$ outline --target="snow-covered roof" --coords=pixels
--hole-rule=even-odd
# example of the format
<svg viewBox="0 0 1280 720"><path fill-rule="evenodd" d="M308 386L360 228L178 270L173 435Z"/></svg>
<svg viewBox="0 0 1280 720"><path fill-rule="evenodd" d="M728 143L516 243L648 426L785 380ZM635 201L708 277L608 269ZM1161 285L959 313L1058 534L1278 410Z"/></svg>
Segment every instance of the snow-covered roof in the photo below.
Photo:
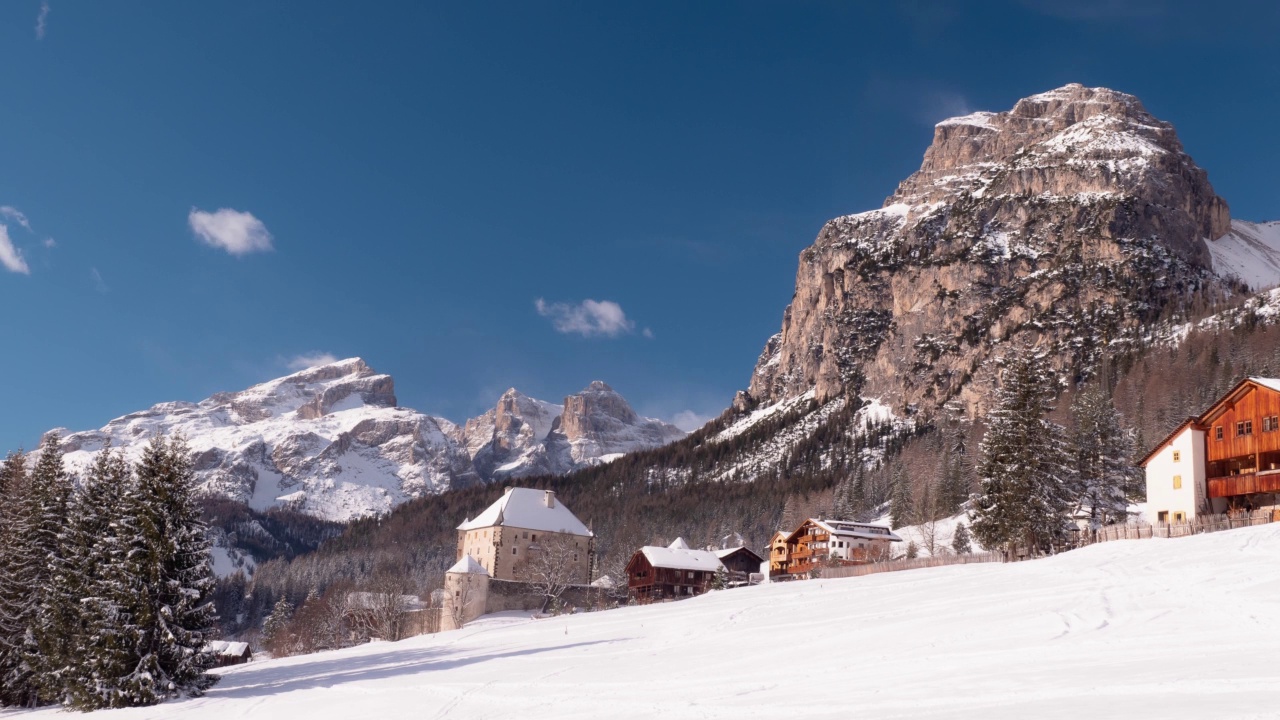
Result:
<svg viewBox="0 0 1280 720"><path fill-rule="evenodd" d="M554 492L528 488L510 488L503 496L475 518L458 525L458 530L469 530L497 526L510 527L548 532L558 532L589 537L593 534L565 505L556 498Z"/></svg>
<svg viewBox="0 0 1280 720"><path fill-rule="evenodd" d="M617 585L609 575L604 575L591 583L590 584L591 587L606 589L612 589Z"/></svg>
<svg viewBox="0 0 1280 720"><path fill-rule="evenodd" d="M722 559L740 551L744 549L759 557L759 555L745 546L740 546L736 547L728 548L713 551L717 558Z"/></svg>
<svg viewBox="0 0 1280 720"><path fill-rule="evenodd" d="M669 547L656 547L650 546L642 547L640 551L654 568L660 568L714 572L723 566L715 552L706 550L692 550L687 547L677 548L674 543ZM682 539L676 540L682 544Z"/></svg>
<svg viewBox="0 0 1280 720"><path fill-rule="evenodd" d="M488 574L487 570L470 555L465 555L445 572L449 573L480 574Z"/></svg>
<svg viewBox="0 0 1280 720"><path fill-rule="evenodd" d="M210 652L217 655L226 656L241 657L245 655L248 649L248 642L213 641L207 643L205 649Z"/></svg>
<svg viewBox="0 0 1280 720"><path fill-rule="evenodd" d="M892 532L889 527L872 523L863 523L850 521L824 520L810 517L809 522L813 523L833 536L875 540L887 540L893 542L901 542L902 538Z"/></svg>
<svg viewBox="0 0 1280 720"><path fill-rule="evenodd" d="M1254 377L1250 377L1251 381L1274 391L1280 392L1280 379Z"/></svg>
<svg viewBox="0 0 1280 720"><path fill-rule="evenodd" d="M678 537L667 547L671 549L682 550L688 550L691 548L682 537Z"/></svg>

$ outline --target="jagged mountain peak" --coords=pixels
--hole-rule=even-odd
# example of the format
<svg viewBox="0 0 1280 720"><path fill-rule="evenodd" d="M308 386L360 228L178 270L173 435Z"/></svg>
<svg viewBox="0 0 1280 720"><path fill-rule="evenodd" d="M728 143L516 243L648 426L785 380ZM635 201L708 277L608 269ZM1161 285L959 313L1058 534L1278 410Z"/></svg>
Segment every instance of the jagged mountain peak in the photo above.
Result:
<svg viewBox="0 0 1280 720"><path fill-rule="evenodd" d="M784 313L781 333L766 344L746 395L736 403L742 409L775 404L810 394L820 403L851 394L880 399L897 414L927 413L955 399L972 415L984 410L994 379L988 360L1012 347L1039 346L1054 354L1064 372L1087 367L1109 343L1129 336L1171 304L1190 303L1196 295L1229 292L1214 273L1207 241L1227 235L1231 227L1228 206L1214 192L1205 173L1185 154L1172 125L1151 116L1137 99L1122 92L1073 84L1025 98L1008 111L976 113L939 122L918 171L902 181L880 209L836 218L824 226L813 245L801 253L794 300Z"/></svg>

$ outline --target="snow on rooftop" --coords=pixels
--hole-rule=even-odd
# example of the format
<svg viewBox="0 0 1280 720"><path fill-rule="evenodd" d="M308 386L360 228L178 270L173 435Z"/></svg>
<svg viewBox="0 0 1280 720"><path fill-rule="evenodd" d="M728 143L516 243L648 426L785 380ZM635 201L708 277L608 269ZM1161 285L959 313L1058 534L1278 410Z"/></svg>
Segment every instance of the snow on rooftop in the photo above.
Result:
<svg viewBox="0 0 1280 720"><path fill-rule="evenodd" d="M1263 386L1274 391L1280 392L1280 379L1253 377L1248 378L1253 382Z"/></svg>
<svg viewBox="0 0 1280 720"><path fill-rule="evenodd" d="M686 544L683 548L678 548L674 542L671 547L657 547L649 546L643 547L640 551L654 568L660 568L714 572L722 567L719 557L713 551L688 549Z"/></svg>
<svg viewBox="0 0 1280 720"><path fill-rule="evenodd" d="M457 529L466 530L499 526L550 532L559 532L589 537L594 534L551 492L548 508L548 492L531 488L512 488L474 519L462 523Z"/></svg>
<svg viewBox="0 0 1280 720"><path fill-rule="evenodd" d="M471 555L465 555L446 571L446 573L477 574L483 574L488 575L488 571L477 561Z"/></svg>
<svg viewBox="0 0 1280 720"><path fill-rule="evenodd" d="M678 537L667 547L676 550L688 550L691 548L682 537Z"/></svg>

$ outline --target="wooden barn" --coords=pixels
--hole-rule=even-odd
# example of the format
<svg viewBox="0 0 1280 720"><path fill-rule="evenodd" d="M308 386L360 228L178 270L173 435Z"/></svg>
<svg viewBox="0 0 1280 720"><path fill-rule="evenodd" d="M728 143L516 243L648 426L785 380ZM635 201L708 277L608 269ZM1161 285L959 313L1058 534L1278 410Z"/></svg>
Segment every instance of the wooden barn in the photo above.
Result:
<svg viewBox="0 0 1280 720"><path fill-rule="evenodd" d="M1280 491L1280 379L1245 378L1200 415L1187 418L1147 454L1140 463L1145 468L1148 499L1146 519L1153 523L1187 521L1199 514L1255 509L1276 504Z"/></svg>
<svg viewBox="0 0 1280 720"><path fill-rule="evenodd" d="M717 571L724 567L715 551L690 549L682 538L677 538L669 547L659 547L649 546L643 547L632 556L626 568L628 576L628 590L631 597L641 603L685 598L705 593L710 587Z"/></svg>
<svg viewBox="0 0 1280 720"><path fill-rule="evenodd" d="M206 646L206 650L213 654L215 658L215 667L222 667L246 663L252 660L252 652L247 642L211 641Z"/></svg>
<svg viewBox="0 0 1280 720"><path fill-rule="evenodd" d="M745 584L752 573L759 573L764 559L745 546L713 551L729 574L731 582Z"/></svg>

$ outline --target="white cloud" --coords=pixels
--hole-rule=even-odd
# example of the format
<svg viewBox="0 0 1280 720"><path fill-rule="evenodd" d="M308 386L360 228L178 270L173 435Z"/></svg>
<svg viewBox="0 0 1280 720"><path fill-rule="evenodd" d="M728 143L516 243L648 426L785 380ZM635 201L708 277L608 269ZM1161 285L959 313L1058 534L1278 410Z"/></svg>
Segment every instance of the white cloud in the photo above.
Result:
<svg viewBox="0 0 1280 720"><path fill-rule="evenodd" d="M37 18L35 29L35 33L37 40L42 40L45 36L47 28L47 19L51 8L46 0L42 0Z"/></svg>
<svg viewBox="0 0 1280 720"><path fill-rule="evenodd" d="M643 337L649 339L653 339L655 336L654 332L649 328L645 327L642 332Z"/></svg>
<svg viewBox="0 0 1280 720"><path fill-rule="evenodd" d="M583 300L580 304L562 303L549 303L539 297L535 302L535 308L540 315L551 319L554 328L559 332L569 334L579 334L585 337L597 336L614 337L634 330L634 323L626 317L625 313L618 303L610 301Z"/></svg>
<svg viewBox="0 0 1280 720"><path fill-rule="evenodd" d="M314 352L301 354L287 360L286 365L290 370L297 371L305 370L314 367L330 364L337 362L339 358L330 353L322 352Z"/></svg>
<svg viewBox="0 0 1280 720"><path fill-rule="evenodd" d="M254 252L273 250L272 237L263 223L250 213L224 208L211 213L192 207L188 218L191 229L202 242L212 247L222 249L235 256L240 256Z"/></svg>
<svg viewBox="0 0 1280 720"><path fill-rule="evenodd" d="M0 207L0 216L11 221L15 222L27 230L31 232L31 226L27 217L20 210L11 206L5 205Z"/></svg>
<svg viewBox="0 0 1280 720"><path fill-rule="evenodd" d="M57 242L51 237L47 237L43 242L44 247L52 249L57 246Z"/></svg>
<svg viewBox="0 0 1280 720"><path fill-rule="evenodd" d="M691 432L700 428L716 416L705 415L697 413L691 410L685 410L673 415L669 422L684 431Z"/></svg>
<svg viewBox="0 0 1280 720"><path fill-rule="evenodd" d="M109 288L103 279L101 274L97 268L93 266L90 273L96 291L104 294L108 292Z"/></svg>
<svg viewBox="0 0 1280 720"><path fill-rule="evenodd" d="M7 226L0 224L0 265L11 272L30 275L30 269L21 252L14 245L9 235Z"/></svg>

